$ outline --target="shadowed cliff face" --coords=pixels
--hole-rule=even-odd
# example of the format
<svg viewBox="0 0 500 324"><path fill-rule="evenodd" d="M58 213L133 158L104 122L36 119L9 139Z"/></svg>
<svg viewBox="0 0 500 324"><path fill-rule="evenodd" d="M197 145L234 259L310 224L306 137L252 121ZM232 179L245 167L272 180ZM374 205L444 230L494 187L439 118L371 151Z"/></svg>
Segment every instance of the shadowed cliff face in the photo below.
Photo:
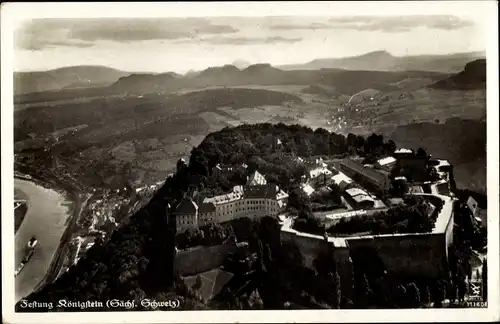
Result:
<svg viewBox="0 0 500 324"><path fill-rule="evenodd" d="M471 62L467 63L463 71L448 78L438 81L429 87L437 89L454 90L461 90L480 89L486 87L486 59L478 59Z"/></svg>

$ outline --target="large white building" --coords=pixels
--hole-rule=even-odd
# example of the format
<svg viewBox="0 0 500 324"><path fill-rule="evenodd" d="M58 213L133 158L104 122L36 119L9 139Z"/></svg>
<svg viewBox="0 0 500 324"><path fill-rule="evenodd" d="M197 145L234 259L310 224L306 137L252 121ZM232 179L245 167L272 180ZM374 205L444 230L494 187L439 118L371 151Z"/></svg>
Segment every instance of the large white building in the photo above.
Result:
<svg viewBox="0 0 500 324"><path fill-rule="evenodd" d="M268 184L264 177L256 171L248 180L247 186L235 186L232 192L222 195L205 198L200 201L200 198L184 198L175 209L177 231L183 231L189 228L197 228L211 222L218 223L226 222L238 218L247 217L252 219L267 216L275 216L286 207L288 195L276 185L272 184Z"/></svg>
<svg viewBox="0 0 500 324"><path fill-rule="evenodd" d="M341 163L341 169L347 176L352 177L356 177L362 182L364 182L370 185L378 191L383 192L389 190L391 184L388 175L367 167L351 159L344 159Z"/></svg>

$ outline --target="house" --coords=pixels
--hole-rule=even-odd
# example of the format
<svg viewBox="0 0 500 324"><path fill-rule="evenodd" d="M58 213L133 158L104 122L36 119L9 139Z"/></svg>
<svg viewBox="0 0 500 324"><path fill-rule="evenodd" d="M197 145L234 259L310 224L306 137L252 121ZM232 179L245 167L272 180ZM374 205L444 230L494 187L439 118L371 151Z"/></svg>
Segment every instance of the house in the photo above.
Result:
<svg viewBox="0 0 500 324"><path fill-rule="evenodd" d="M204 202L199 205L198 214L198 225L201 226L205 225L208 223L214 222L216 219L216 207L214 203L212 202Z"/></svg>
<svg viewBox="0 0 500 324"><path fill-rule="evenodd" d="M264 176L257 171L254 171L247 179L247 184L248 186L259 185L263 185L267 184L267 181Z"/></svg>
<svg viewBox="0 0 500 324"><path fill-rule="evenodd" d="M342 172L338 172L338 173L334 175L331 179L333 182L333 187L337 189L339 192L343 192L351 186L353 185L353 180Z"/></svg>
<svg viewBox="0 0 500 324"><path fill-rule="evenodd" d="M288 199L289 195L277 186L276 185L276 189L277 193L276 198L278 206L279 211L283 211L286 207L288 203Z"/></svg>
<svg viewBox="0 0 500 324"><path fill-rule="evenodd" d="M375 200L367 193L363 190L358 188L351 188L346 190L347 196L351 203L355 205L358 208L365 209L369 209L373 208L375 204Z"/></svg>
<svg viewBox="0 0 500 324"><path fill-rule="evenodd" d="M412 155L414 154L413 150L402 148L400 148L394 151L394 156L401 156L408 155Z"/></svg>
<svg viewBox="0 0 500 324"><path fill-rule="evenodd" d="M314 186L321 185L326 185L331 183L331 178L332 172L328 169L324 167L321 167L310 170L308 175L310 184Z"/></svg>
<svg viewBox="0 0 500 324"><path fill-rule="evenodd" d="M191 228L196 228L211 222L220 223L229 221L236 218L248 217L249 218L259 218L265 216L277 216L277 214L286 208L289 195L274 184L268 184L266 180L261 174L255 171L249 179L248 184L244 186L234 186L232 192L212 197L201 197L197 194L192 196L196 201L186 198L181 201L174 211L176 218L177 231L181 231Z"/></svg>
<svg viewBox="0 0 500 324"><path fill-rule="evenodd" d="M378 160L377 161L375 164L375 168L383 169L387 170L391 170L394 165L395 165L397 161L393 156L389 156Z"/></svg>
<svg viewBox="0 0 500 324"><path fill-rule="evenodd" d="M313 192L314 194L315 189L311 187L311 186L307 184L303 184L302 186L302 190L306 193L307 196L310 196Z"/></svg>
<svg viewBox="0 0 500 324"><path fill-rule="evenodd" d="M212 175L216 177L222 175L223 170L220 164L218 164L212 168Z"/></svg>
<svg viewBox="0 0 500 324"><path fill-rule="evenodd" d="M245 213L245 217L254 218L259 218L265 216L276 216L278 213L280 208L276 199L277 195L277 186L270 184L265 185L251 186L245 187L244 198L242 204L243 212Z"/></svg>
<svg viewBox="0 0 500 324"><path fill-rule="evenodd" d="M178 231L183 231L189 228L198 228L198 205L190 198L184 198L175 208L174 213L176 221L176 227Z"/></svg>
<svg viewBox="0 0 500 324"><path fill-rule="evenodd" d="M364 165L351 159L344 159L341 163L341 170L348 176L361 183L370 187L375 191L380 192L385 192L389 190L391 185L388 175L377 171L374 169L365 167Z"/></svg>
<svg viewBox="0 0 500 324"><path fill-rule="evenodd" d="M237 209L239 206L239 201L242 199L243 193L237 192L233 192L204 199L202 203L212 203L215 207L215 217L213 217L213 221L217 223L225 222L233 219Z"/></svg>

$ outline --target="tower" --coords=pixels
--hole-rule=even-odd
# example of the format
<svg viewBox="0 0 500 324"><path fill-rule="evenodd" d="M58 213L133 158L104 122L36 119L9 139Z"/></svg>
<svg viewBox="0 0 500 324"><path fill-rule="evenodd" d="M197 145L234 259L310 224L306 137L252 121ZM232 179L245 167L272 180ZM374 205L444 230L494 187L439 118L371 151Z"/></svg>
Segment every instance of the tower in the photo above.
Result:
<svg viewBox="0 0 500 324"><path fill-rule="evenodd" d="M186 166L186 160L185 162L184 158L180 158L177 163L177 172L179 172L185 168Z"/></svg>

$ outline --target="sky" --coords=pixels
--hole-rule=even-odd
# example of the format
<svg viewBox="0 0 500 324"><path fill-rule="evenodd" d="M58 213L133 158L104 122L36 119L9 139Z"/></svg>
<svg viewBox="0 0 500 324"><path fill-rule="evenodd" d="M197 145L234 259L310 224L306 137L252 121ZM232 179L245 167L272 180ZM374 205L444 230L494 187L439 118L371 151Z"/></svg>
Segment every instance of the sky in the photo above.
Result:
<svg viewBox="0 0 500 324"><path fill-rule="evenodd" d="M353 11L342 14L263 16L227 15L216 17L158 17L148 18L122 17L82 18L48 18L24 20L14 28L14 71L46 70L65 66L84 65L102 65L133 72L160 72L173 71L179 73L237 62L254 63L269 63L273 65L304 63L319 58L355 56L373 51L384 50L396 56L428 54L442 54L485 50L485 22L481 11L464 11L457 14L443 11L435 15L405 13L401 15L379 13L358 15Z"/></svg>

